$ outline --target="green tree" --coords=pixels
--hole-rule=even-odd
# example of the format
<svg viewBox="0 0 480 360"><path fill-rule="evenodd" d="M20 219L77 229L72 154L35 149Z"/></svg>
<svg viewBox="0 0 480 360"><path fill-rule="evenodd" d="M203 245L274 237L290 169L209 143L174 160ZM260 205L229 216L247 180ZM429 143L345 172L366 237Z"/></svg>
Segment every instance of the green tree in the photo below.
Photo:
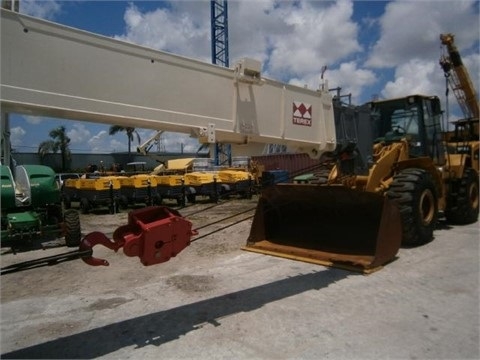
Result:
<svg viewBox="0 0 480 360"><path fill-rule="evenodd" d="M38 148L38 153L42 160L46 154L51 152L56 154L59 150L61 154L62 164L62 171L65 171L67 167L67 163L71 158L71 152L69 146L71 140L66 134L66 130L64 126L61 126L55 129L54 129L49 132L50 140L43 141Z"/></svg>
<svg viewBox="0 0 480 360"><path fill-rule="evenodd" d="M136 131L134 127L125 127L117 125L112 125L109 130L109 135L113 135L120 132L126 132L128 139L128 156L130 159L131 155L131 144L133 140L134 142L134 135L135 133L139 146L141 140L139 135L137 131Z"/></svg>

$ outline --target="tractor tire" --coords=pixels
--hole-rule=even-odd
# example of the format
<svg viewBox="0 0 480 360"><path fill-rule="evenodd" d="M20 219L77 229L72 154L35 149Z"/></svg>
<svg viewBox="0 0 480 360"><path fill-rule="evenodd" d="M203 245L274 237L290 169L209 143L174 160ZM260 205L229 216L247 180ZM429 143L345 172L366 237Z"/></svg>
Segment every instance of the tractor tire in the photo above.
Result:
<svg viewBox="0 0 480 360"><path fill-rule="evenodd" d="M66 195L65 195L63 199L64 207L66 209L70 209L71 207L71 201L70 196Z"/></svg>
<svg viewBox="0 0 480 360"><path fill-rule="evenodd" d="M79 215L77 211L73 209L65 210L64 217L64 222L66 230L65 237L65 242L67 247L74 247L79 246L81 239L81 233L80 220Z"/></svg>
<svg viewBox="0 0 480 360"><path fill-rule="evenodd" d="M162 197L159 195L154 195L152 198L152 205L157 206L162 204Z"/></svg>
<svg viewBox="0 0 480 360"><path fill-rule="evenodd" d="M81 198L80 201L80 209L82 214L88 214L90 209L90 204L87 198Z"/></svg>
<svg viewBox="0 0 480 360"><path fill-rule="evenodd" d="M119 204L121 209L125 210L127 209L129 205L129 201L127 197L125 195L121 195L119 199Z"/></svg>
<svg viewBox="0 0 480 360"><path fill-rule="evenodd" d="M447 206L445 212L445 217L450 224L463 225L474 223L478 220L479 210L479 178L477 172L471 168L466 168L463 177L459 180L458 184L453 185L453 189L448 196L447 201Z"/></svg>
<svg viewBox="0 0 480 360"><path fill-rule="evenodd" d="M433 239L433 234L438 218L438 206L436 189L430 174L426 170L415 168L410 168L402 171L394 177L391 185L387 192L387 197L396 202L400 210L402 226L402 245L407 246L418 246L427 243Z"/></svg>
<svg viewBox="0 0 480 360"><path fill-rule="evenodd" d="M185 197L183 196L176 198L177 202L177 205L181 207L185 207L186 205Z"/></svg>
<svg viewBox="0 0 480 360"><path fill-rule="evenodd" d="M109 214L115 214L116 209L118 209L118 208L115 202L112 203L108 205Z"/></svg>

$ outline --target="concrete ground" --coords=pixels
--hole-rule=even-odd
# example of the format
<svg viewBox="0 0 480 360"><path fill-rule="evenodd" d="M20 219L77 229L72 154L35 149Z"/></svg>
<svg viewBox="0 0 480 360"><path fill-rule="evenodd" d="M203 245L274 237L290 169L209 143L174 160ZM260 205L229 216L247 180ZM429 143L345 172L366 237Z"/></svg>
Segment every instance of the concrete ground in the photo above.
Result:
<svg viewBox="0 0 480 360"><path fill-rule="evenodd" d="M432 242L419 248L401 249L396 260L379 271L367 276L342 270L261 255L240 250L248 235L251 222L246 221L193 243L175 258L166 263L144 268L137 259L95 247L95 256L109 259L110 267L88 267L80 259L1 276L1 358L45 358L164 359L479 359L479 223L467 226L449 227L441 223ZM82 232L100 230L110 236L116 226L126 223L126 213L114 215L102 214L82 215ZM65 252L66 247L1 255L2 267L20 261ZM226 215L226 210L221 206L191 217L194 224ZM236 200L223 206L234 212L256 202Z"/></svg>

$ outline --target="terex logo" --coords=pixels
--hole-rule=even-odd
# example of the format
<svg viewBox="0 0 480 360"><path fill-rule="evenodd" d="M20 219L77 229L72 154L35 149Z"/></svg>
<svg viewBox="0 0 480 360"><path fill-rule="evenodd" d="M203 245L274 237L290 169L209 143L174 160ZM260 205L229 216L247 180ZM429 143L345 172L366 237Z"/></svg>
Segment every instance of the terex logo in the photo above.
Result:
<svg viewBox="0 0 480 360"><path fill-rule="evenodd" d="M312 105L306 103L300 102L295 102L294 100L293 105L293 116L292 118L293 124L307 126L312 126Z"/></svg>

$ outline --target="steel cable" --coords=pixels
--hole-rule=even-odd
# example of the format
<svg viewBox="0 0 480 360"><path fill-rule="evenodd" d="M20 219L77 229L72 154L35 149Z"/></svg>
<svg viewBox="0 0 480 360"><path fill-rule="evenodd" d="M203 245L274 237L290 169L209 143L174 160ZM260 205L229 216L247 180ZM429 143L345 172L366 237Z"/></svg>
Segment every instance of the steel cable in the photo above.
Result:
<svg viewBox="0 0 480 360"><path fill-rule="evenodd" d="M16 272L42 266L49 266L57 264L61 262L72 260L80 259L80 258L92 256L92 249L87 250L82 250L84 251L77 250L55 255L27 261L7 266L0 269L0 275Z"/></svg>

